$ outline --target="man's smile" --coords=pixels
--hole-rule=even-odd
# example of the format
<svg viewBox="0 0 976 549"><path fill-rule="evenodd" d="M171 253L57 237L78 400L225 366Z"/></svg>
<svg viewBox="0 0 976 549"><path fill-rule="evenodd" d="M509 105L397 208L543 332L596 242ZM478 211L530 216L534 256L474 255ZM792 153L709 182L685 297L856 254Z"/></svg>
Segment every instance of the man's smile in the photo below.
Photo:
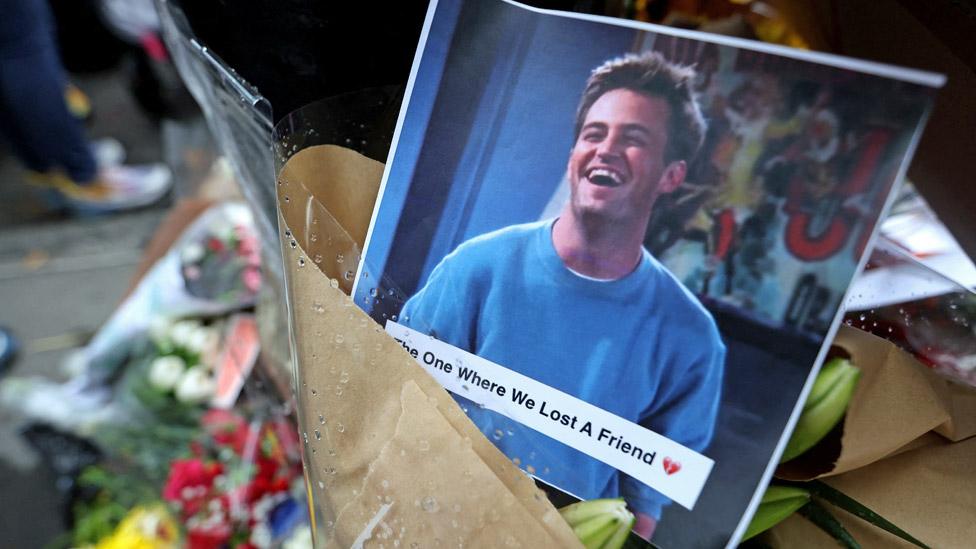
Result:
<svg viewBox="0 0 976 549"><path fill-rule="evenodd" d="M596 167L587 170L586 175L587 180L592 184L603 187L617 187L623 185L625 180L624 175L614 168L606 167Z"/></svg>

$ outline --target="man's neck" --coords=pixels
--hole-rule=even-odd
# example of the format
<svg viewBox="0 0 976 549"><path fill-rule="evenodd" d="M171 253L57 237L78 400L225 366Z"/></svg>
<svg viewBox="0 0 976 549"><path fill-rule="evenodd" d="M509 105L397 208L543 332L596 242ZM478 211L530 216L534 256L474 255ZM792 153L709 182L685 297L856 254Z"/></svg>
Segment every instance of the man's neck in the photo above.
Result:
<svg viewBox="0 0 976 549"><path fill-rule="evenodd" d="M552 241L557 254L567 268L585 276L605 280L614 280L622 278L634 271L641 258L643 230L638 230L634 227L602 222L589 224L582 222L570 211L564 211L561 217L557 219L552 229Z"/></svg>

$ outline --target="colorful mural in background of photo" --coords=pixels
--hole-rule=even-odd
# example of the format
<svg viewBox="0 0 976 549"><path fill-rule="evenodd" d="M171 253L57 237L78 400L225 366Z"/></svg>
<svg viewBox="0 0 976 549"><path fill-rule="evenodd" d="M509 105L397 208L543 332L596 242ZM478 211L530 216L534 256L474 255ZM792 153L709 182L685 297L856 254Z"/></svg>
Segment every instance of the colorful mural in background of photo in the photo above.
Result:
<svg viewBox="0 0 976 549"><path fill-rule="evenodd" d="M899 99L899 93L878 94L880 85L890 89L892 82L829 67L681 38L643 33L638 51L658 51L673 61L697 67L696 86L709 127L702 149L689 169L688 182L656 208L646 236L647 247L697 295L729 304L764 320L815 334L825 334L846 291L849 275L870 238L873 224L867 213L879 210L895 177L905 144L906 133L888 120L906 120L919 106Z"/></svg>

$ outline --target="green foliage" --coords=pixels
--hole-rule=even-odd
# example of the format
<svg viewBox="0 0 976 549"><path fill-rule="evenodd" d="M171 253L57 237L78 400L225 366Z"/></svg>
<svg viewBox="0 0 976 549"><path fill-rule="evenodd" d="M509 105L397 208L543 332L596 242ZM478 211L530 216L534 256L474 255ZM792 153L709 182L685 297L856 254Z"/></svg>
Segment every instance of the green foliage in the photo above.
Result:
<svg viewBox="0 0 976 549"><path fill-rule="evenodd" d="M75 526L72 533L72 543L75 547L95 544L112 533L130 510L139 505L148 504L159 501L159 488L156 484L141 476L124 470L110 470L100 466L92 466L85 469L78 477L79 487L96 491L95 497L87 501L77 501L72 509L75 521Z"/></svg>

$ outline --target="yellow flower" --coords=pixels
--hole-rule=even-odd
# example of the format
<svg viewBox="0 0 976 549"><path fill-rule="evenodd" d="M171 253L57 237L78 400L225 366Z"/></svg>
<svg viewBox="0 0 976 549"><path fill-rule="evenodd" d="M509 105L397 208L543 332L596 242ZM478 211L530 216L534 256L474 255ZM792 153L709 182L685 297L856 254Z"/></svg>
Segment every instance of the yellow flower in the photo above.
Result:
<svg viewBox="0 0 976 549"><path fill-rule="evenodd" d="M172 518L162 505L155 505L150 507L136 507L130 511L112 534L98 543L95 549L177 549L179 539L179 532Z"/></svg>

